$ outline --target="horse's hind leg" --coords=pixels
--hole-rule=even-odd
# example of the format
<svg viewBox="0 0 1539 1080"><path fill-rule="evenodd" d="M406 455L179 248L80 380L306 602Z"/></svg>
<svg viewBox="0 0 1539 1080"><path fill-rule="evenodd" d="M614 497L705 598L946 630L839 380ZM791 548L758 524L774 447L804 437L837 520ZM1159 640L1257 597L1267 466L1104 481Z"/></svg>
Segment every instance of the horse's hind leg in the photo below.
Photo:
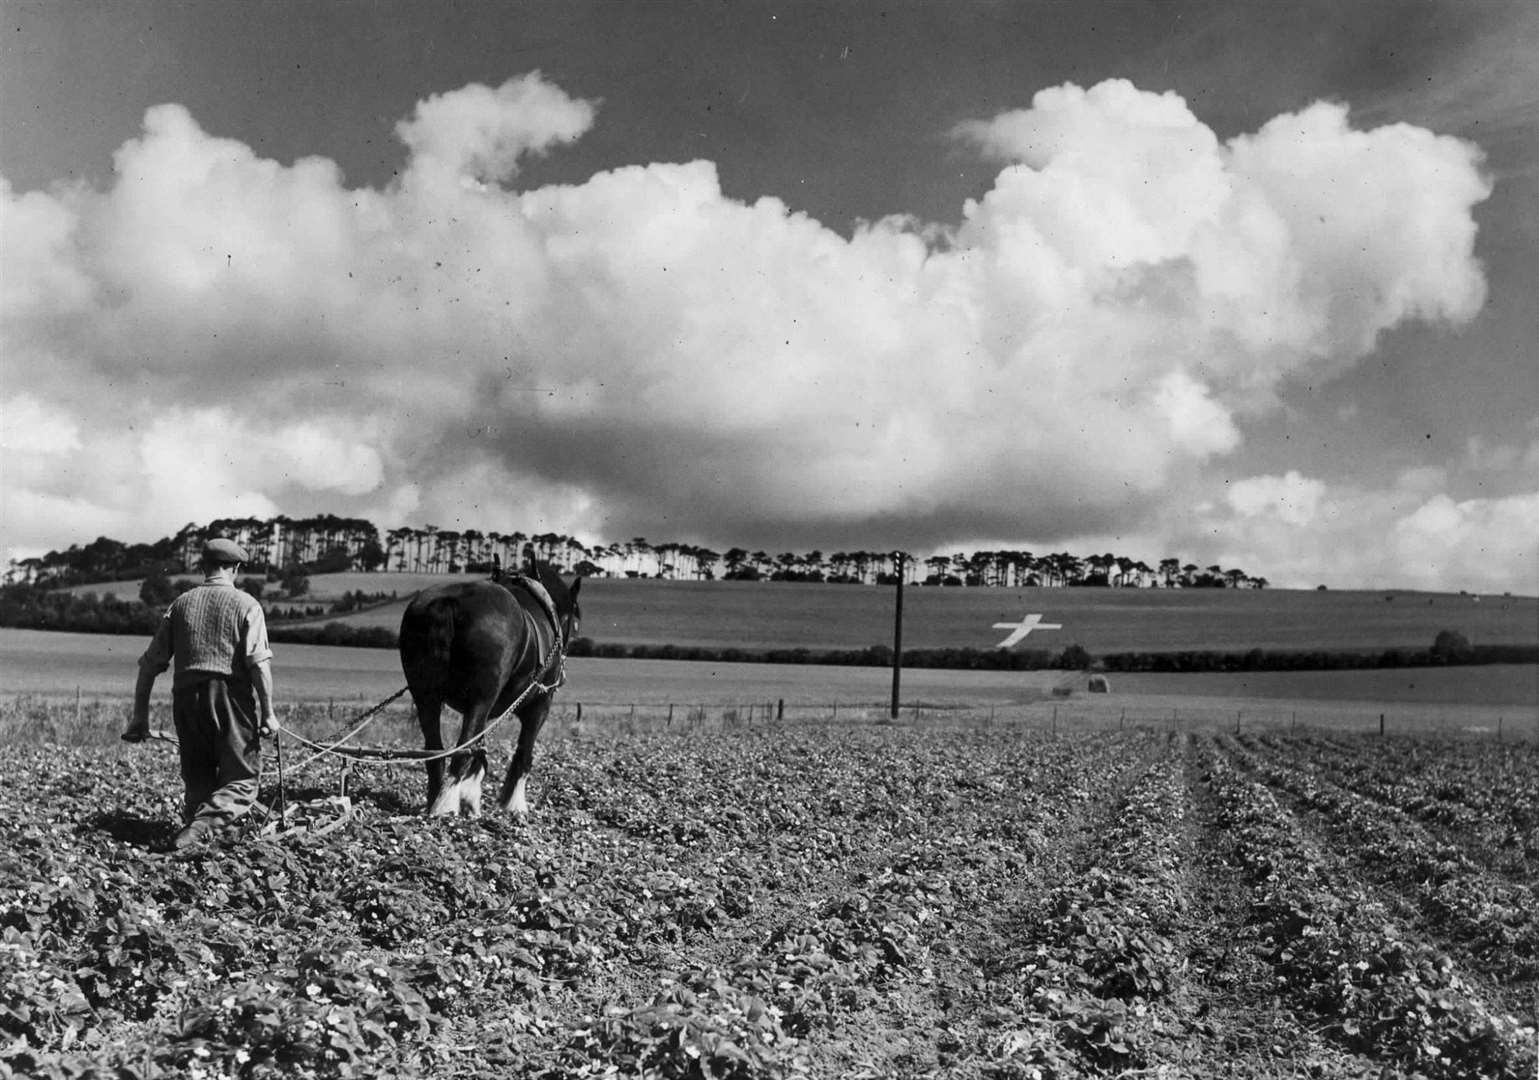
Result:
<svg viewBox="0 0 1539 1080"><path fill-rule="evenodd" d="M443 747L440 723L443 702L435 696L423 695L413 691L412 696L423 737L425 750L431 754L441 753ZM435 805L443 787L446 764L444 757L436 757L426 762L427 780L427 803L430 809Z"/></svg>
<svg viewBox="0 0 1539 1080"><path fill-rule="evenodd" d="M471 759L467 775L459 786L459 809L462 816L479 817L481 812L482 783L487 771L487 756L484 749L478 746L470 755Z"/></svg>
<svg viewBox="0 0 1539 1080"><path fill-rule="evenodd" d="M544 723L550 707L550 697L541 697L539 702L520 715L521 725L517 748L505 778L499 797L499 806L521 820L527 818L528 810L526 795L527 780L532 768L533 753L536 738Z"/></svg>
<svg viewBox="0 0 1539 1080"><path fill-rule="evenodd" d="M449 757L446 780L429 805L429 816L450 816L463 813L474 817L480 813L481 783L486 770L486 755L483 747L478 745L471 750L457 752ZM489 705L477 703L465 714L456 745L461 746L484 731Z"/></svg>

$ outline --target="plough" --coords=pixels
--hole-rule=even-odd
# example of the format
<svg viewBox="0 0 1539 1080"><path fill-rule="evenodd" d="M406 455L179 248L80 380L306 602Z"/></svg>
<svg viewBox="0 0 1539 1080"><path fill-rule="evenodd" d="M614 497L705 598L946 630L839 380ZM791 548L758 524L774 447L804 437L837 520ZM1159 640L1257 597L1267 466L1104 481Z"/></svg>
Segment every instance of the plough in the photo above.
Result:
<svg viewBox="0 0 1539 1080"><path fill-rule="evenodd" d="M356 815L349 789L354 768L361 765L388 764L403 762L425 763L463 753L485 740L489 734L536 692L552 694L565 682L564 659L559 638L540 670L541 675L555 668L556 678L549 686L535 679L497 716L487 723L478 734L462 744L438 751L382 746L347 746L384 709L409 691L406 686L359 715L353 728L328 741L315 741L281 725L274 737L279 787L271 802L260 806L266 821L256 829L256 835L272 837L306 833L315 836L326 835L342 827ZM302 770L325 755L341 759L338 795L290 804L286 795L283 747L285 736L312 750L293 770ZM144 739L179 746L176 736L161 728L148 731Z"/></svg>

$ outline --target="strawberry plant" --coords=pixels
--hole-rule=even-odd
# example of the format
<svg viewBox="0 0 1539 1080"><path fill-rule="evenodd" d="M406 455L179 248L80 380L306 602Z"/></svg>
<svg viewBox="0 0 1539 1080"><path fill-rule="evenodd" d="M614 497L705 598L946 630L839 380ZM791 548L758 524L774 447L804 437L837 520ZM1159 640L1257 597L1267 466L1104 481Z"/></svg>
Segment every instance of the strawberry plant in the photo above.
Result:
<svg viewBox="0 0 1539 1080"><path fill-rule="evenodd" d="M1377 1075L1386 1069L1441 1080L1517 1076L1532 1018L1504 1014L1494 987L1528 977L1532 883L1511 873L1480 819L1501 800L1482 785L1511 782L1519 804L1531 789L1521 752L1439 742L1436 755L1405 741L1385 763L1340 740L981 728L875 725L743 725L722 731L595 731L546 743L531 821L420 818L417 772L370 771L351 788L354 816L336 832L227 836L178 857L156 852L174 828L179 780L172 754L85 746L0 745L0 761L29 783L0 786L0 1077L322 1077L524 1075L543 1077L1001 1077ZM297 814L332 795L325 773L288 778ZM1208 1009L1234 991L1263 1004L1270 1024ZM1232 878L1233 895L1194 887L1196 866ZM1489 813L1510 829L1528 822L1522 805ZM1215 950L1211 927L1233 923L1238 934Z"/></svg>

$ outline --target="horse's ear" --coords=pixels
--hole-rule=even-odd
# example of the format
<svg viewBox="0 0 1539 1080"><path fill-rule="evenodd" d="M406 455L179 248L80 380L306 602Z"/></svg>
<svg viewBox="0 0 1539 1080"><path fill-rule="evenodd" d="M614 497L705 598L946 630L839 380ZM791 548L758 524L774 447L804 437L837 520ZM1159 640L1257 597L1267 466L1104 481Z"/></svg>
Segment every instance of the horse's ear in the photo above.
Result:
<svg viewBox="0 0 1539 1080"><path fill-rule="evenodd" d="M568 589L569 596L574 602L578 595L583 578L580 574L573 580Z"/></svg>
<svg viewBox="0 0 1539 1080"><path fill-rule="evenodd" d="M523 553L525 564L524 571L528 576L537 577L537 567L535 555L535 547L531 544L526 544L524 548Z"/></svg>

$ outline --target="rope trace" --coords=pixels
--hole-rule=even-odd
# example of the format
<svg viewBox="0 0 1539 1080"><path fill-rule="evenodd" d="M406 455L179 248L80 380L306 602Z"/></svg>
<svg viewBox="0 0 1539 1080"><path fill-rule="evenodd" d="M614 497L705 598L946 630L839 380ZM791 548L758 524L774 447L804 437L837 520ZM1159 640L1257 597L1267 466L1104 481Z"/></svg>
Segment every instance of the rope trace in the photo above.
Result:
<svg viewBox="0 0 1539 1080"><path fill-rule="evenodd" d="M563 642L558 634L538 673L518 696L496 717L485 725L479 733L462 743L440 751L415 750L384 747L348 747L344 745L366 727L386 706L406 693L410 687L405 687L363 714L353 728L329 743L317 742L286 728L280 729L279 737L286 735L310 749L312 753L295 767L295 771L302 769L321 757L329 755L353 764L389 764L403 760L424 763L447 758L470 749L487 738L491 732L511 715L533 694L537 692L553 696L565 681ZM541 682L540 677L555 667L557 677L549 684Z"/></svg>

